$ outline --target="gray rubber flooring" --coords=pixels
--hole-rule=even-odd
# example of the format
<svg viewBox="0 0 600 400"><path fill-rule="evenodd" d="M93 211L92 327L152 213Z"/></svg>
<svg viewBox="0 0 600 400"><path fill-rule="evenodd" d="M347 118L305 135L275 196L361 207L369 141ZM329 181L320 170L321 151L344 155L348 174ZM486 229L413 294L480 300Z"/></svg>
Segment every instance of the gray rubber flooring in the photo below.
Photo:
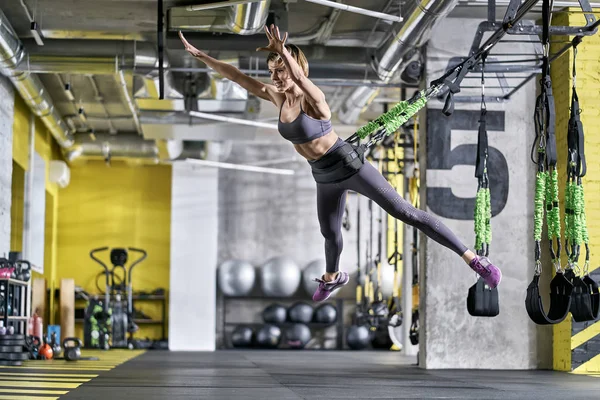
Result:
<svg viewBox="0 0 600 400"><path fill-rule="evenodd" d="M176 399L247 400L348 399L517 399L521 400L540 399L600 399L600 378L549 371L428 370L417 368L412 360L392 352L312 351L245 351L229 350L203 353L184 353L161 351L150 351L106 373L61 397L61 399L84 399L103 400L128 399L133 400Z"/></svg>

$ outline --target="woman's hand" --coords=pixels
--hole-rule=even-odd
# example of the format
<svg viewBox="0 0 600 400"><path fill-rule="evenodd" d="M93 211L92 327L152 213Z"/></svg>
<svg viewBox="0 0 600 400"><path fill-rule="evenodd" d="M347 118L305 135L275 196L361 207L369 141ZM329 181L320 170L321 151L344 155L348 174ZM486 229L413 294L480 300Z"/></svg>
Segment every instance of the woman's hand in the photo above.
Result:
<svg viewBox="0 0 600 400"><path fill-rule="evenodd" d="M281 39L279 28L272 24L269 29L265 24L265 30L269 43L267 47L261 47L257 48L257 51L264 51L275 52L281 55L285 47L284 46L288 36L287 31Z"/></svg>
<svg viewBox="0 0 600 400"><path fill-rule="evenodd" d="M194 57L199 58L201 58L207 56L207 54L199 50L188 42L183 35L181 31L179 31L179 36L184 45L185 49L188 53Z"/></svg>

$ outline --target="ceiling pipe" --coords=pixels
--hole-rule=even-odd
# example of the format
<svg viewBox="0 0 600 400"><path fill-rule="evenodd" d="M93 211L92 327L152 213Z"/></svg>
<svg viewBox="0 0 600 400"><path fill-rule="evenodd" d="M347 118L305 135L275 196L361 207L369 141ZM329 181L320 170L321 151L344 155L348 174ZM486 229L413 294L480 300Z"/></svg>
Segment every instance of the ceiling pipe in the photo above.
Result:
<svg viewBox="0 0 600 400"><path fill-rule="evenodd" d="M156 77L155 69L158 64L158 56L152 44L134 41L90 41L73 40L47 41L44 47L38 47L33 40L27 47L35 50L35 55L27 57L23 46L3 13L0 20L0 68L13 82L23 97L42 119L57 141L63 147L67 159L71 162L82 158L131 158L152 160L161 158L160 149L165 142L144 139L139 135L120 134L115 136L95 134L96 142L88 135L78 136L75 142L68 127L52 105L52 100L38 78L31 73L73 73L108 74L115 75L122 89L123 97L133 117L138 133L142 130L138 115L138 111L129 93L133 83L132 75L137 67L152 70L144 77L153 81ZM264 27L271 0L263 0L252 3L238 4L229 8L226 21L227 31L240 35L257 33ZM167 141L167 158L172 159L177 158L183 149L182 143L174 141ZM151 87L152 82L144 84Z"/></svg>
<svg viewBox="0 0 600 400"><path fill-rule="evenodd" d="M238 36L226 33L216 33L191 31L185 33L186 39L192 44L204 51L229 51L234 52L240 56L257 55L256 48L265 46L269 43L264 32L260 34ZM327 57L329 50L346 57L354 51L354 54L365 53L365 48L377 48L381 38L377 35L372 36L378 40L369 41L368 43L364 43L364 38L357 42L356 38L351 37L351 45L343 44L339 43L347 39L347 35L340 34L333 36L322 45L311 44L310 46L298 44L309 58L323 57ZM166 37L166 44L170 51L178 50L185 51L177 32L167 32ZM290 43L295 43L295 36L290 36ZM329 43L335 39L335 44ZM326 48L326 53L322 50Z"/></svg>
<svg viewBox="0 0 600 400"><path fill-rule="evenodd" d="M191 5L184 7L189 11L201 11L220 8L227 7L249 3L259 2L263 0L228 0L226 1L218 2L196 5Z"/></svg>
<svg viewBox="0 0 600 400"><path fill-rule="evenodd" d="M133 75L125 71L120 71L116 74L118 83L121 87L121 93L130 113L131 113L136 129L137 135L142 135L143 131L141 125L138 114L138 110L134 103L131 94L130 96L129 88L133 87Z"/></svg>
<svg viewBox="0 0 600 400"><path fill-rule="evenodd" d="M64 152L65 159L69 162L73 162L80 158L110 161L111 159L118 160L130 158L144 159L145 160L159 162L159 151L155 140L146 140L134 133L120 133L117 135L112 135L104 133L95 133L93 138L89 135L77 135L73 145L69 149Z"/></svg>
<svg viewBox="0 0 600 400"><path fill-rule="evenodd" d="M373 58L372 67L380 79L384 82L388 82L412 60L415 51L429 40L433 27L453 10L458 3L458 0L411 0L403 9L405 22L392 25L393 35L377 49ZM350 94L342 104L338 116L341 122L347 124L355 124L363 110L371 103L378 93L378 88L364 86L356 89Z"/></svg>
<svg viewBox="0 0 600 400"><path fill-rule="evenodd" d="M38 46L31 40L24 40L25 47L28 51L28 57L17 66L17 70L33 73L96 74L113 75L122 70L131 71L144 77L149 81L155 78L158 68L158 60L155 48L150 42L123 42L87 40L66 40L48 40L43 48ZM326 78L333 75L338 79L366 79L373 80L378 78L369 64L370 57L364 48L354 47L327 47L319 45L300 46L310 63L311 77ZM255 48L245 47L250 57L239 57L239 68L267 71L266 53L256 53ZM174 67L166 59L165 66L167 86L172 85L172 72L201 72L199 68L182 68ZM222 41L218 40L214 47L226 48ZM180 97L178 90L174 90L170 97ZM177 48L169 50L172 52L179 48L184 51L178 38ZM206 46L206 41L198 40L197 45ZM264 45L264 38L255 44ZM226 36L232 41L232 36Z"/></svg>
<svg viewBox="0 0 600 400"><path fill-rule="evenodd" d="M28 51L28 56L17 66L18 70L36 74L49 73L107 75L116 75L117 81L121 80L118 73L123 70L134 73L142 78L149 96L158 99L158 73L159 59L155 44L148 42L124 41L117 41L109 40L105 41L68 39L60 40L47 40L43 47L37 45L30 39L23 41L25 47ZM173 75L169 70L170 65L168 57L165 57L163 63L165 67L165 86L167 97L176 98L184 97L174 87Z"/></svg>
<svg viewBox="0 0 600 400"><path fill-rule="evenodd" d="M259 0L261 1L244 2L240 5L238 1L230 5L226 4L226 2L214 3L208 7L206 4L196 6L192 5L179 7L173 7L169 9L168 20L169 30L201 31L210 32L233 33L239 35L253 35L262 31L266 22L269 12L271 0Z"/></svg>
<svg viewBox="0 0 600 400"><path fill-rule="evenodd" d="M18 37L3 12L0 10L0 72L10 79L16 89L35 115L39 117L60 146L64 148L73 145L72 133L55 108L52 99L38 77L26 71L20 71L16 69L19 64L26 56L25 51Z"/></svg>
<svg viewBox="0 0 600 400"><path fill-rule="evenodd" d="M366 58L361 60L361 53L367 55L363 51L355 55L353 61L344 62L332 60L313 60L309 57L307 57L309 61L309 76L311 79L330 80L380 80L371 67ZM239 65L240 69L254 76L269 78L268 67L265 56L261 58L253 57L248 58L244 57L239 59Z"/></svg>
<svg viewBox="0 0 600 400"><path fill-rule="evenodd" d="M374 11L362 8L351 6L346 4L338 3L334 1L326 0L305 0L305 1L317 4L339 9L341 10L359 14L393 22L402 22L403 18L400 16L392 15Z"/></svg>

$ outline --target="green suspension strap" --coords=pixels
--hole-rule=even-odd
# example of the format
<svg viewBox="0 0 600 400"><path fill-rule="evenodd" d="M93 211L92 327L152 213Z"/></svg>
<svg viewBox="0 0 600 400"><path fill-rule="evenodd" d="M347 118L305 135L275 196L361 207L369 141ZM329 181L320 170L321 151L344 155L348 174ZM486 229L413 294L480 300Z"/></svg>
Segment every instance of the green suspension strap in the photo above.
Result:
<svg viewBox="0 0 600 400"><path fill-rule="evenodd" d="M487 108L485 101L485 81L484 77L486 54L482 58L481 79L482 91L481 110L479 124L475 175L478 179L478 187L474 212L475 249L479 256L488 256L491 239L491 202L488 171L488 139L486 121ZM476 283L469 288L467 299L467 309L470 315L480 317L493 317L499 315L499 297L497 288L490 288L483 279L479 278Z"/></svg>
<svg viewBox="0 0 600 400"><path fill-rule="evenodd" d="M408 100L400 102L388 111L377 118L358 129L355 133L345 141L349 143L355 143L370 136L368 141L358 147L362 153L385 137L395 132L422 109L430 99L436 96L443 89L443 84L435 84L426 89L416 92L414 96Z"/></svg>
<svg viewBox="0 0 600 400"><path fill-rule="evenodd" d="M478 187L474 212L475 248L479 256L489 256L489 248L491 241L491 201L489 185L488 166L488 139L486 123L486 119L487 109L485 101L485 84L484 73L486 56L484 55L482 59L482 74L481 78L482 90L481 111L479 123L476 166L475 175L478 179Z"/></svg>
<svg viewBox="0 0 600 400"><path fill-rule="evenodd" d="M600 296L597 283L589 275L589 240L586 221L584 192L582 183L582 179L586 172L586 165L584 147L584 132L580 117L579 99L576 90L576 66L577 46L581 41L581 37L574 37L573 42L573 77L572 98L567 140L568 144L567 161L567 181L565 193L565 248L568 258L567 277L571 279L573 285L572 302L570 310L575 321L581 322L594 320L598 318L600 301ZM580 272L579 264L580 251L582 242L585 246L586 252L583 271ZM578 276L582 272L583 277Z"/></svg>
<svg viewBox="0 0 600 400"><path fill-rule="evenodd" d="M543 56L541 87L541 92L537 99L535 116L536 138L532 151L532 160L537 164L534 219L535 261L534 276L527 289L527 295L525 303L527 312L532 321L539 325L554 324L561 322L568 315L571 304L572 283L565 276L560 264L560 225L558 195L557 154L556 149L554 100L552 92L552 84L550 76L549 49L549 30L551 14L550 5L550 0L543 0L542 9L543 29L542 34ZM548 227L548 234L550 254L556 273L550 284L550 308L546 315L540 294L539 281L542 269L541 254L541 244L544 219L544 211L546 211L546 220ZM533 158L537 146L537 161ZM556 252L553 246L556 240Z"/></svg>

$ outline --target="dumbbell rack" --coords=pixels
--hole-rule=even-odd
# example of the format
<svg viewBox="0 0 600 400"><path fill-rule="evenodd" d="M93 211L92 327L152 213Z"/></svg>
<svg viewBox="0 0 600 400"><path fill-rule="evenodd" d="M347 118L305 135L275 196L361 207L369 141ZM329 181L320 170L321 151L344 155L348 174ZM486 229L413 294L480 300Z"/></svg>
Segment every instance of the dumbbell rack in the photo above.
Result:
<svg viewBox="0 0 600 400"><path fill-rule="evenodd" d="M29 288L28 282L15 279L5 278L0 278L0 299L4 300L0 304L3 310L0 314L0 320L3 321L3 326L7 328L10 326L14 326L14 334L23 334L27 333L29 298L28 294ZM9 300L12 299L11 310L11 314L8 313ZM18 312L16 316L14 312L14 305L17 304Z"/></svg>

